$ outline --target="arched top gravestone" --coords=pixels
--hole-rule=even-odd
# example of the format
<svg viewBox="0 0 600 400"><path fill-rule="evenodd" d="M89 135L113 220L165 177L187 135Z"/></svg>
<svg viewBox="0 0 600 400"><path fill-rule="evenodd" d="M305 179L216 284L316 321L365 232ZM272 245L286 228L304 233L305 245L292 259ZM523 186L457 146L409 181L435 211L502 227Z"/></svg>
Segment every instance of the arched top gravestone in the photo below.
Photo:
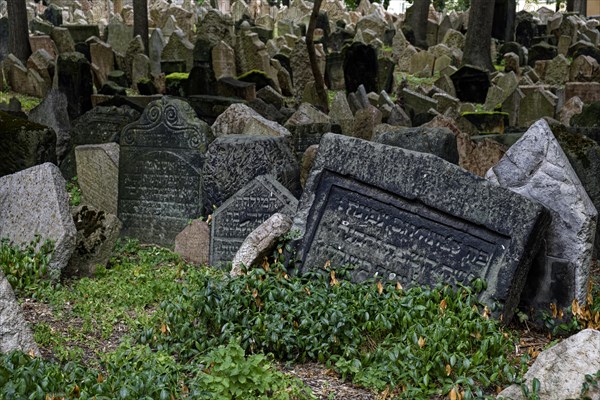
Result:
<svg viewBox="0 0 600 400"><path fill-rule="evenodd" d="M165 245L172 245L177 234L185 227L189 220L199 217L202 211L202 184L201 173L205 157L204 153L212 138L212 134L208 125L197 118L193 109L185 101L164 97L149 104L138 121L125 127L121 134L121 151L119 165L119 192L118 213L123 225L123 235L136 238L143 242Z"/></svg>

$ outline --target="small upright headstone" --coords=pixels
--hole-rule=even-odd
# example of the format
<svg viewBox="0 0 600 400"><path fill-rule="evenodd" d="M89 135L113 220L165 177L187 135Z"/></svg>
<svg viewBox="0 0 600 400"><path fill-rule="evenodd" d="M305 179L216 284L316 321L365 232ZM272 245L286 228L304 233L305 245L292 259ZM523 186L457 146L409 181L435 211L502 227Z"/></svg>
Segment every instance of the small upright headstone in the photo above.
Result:
<svg viewBox="0 0 600 400"><path fill-rule="evenodd" d="M521 139L511 146L499 163L487 172L486 178L493 182L540 203L549 209L552 214L552 221L545 238L545 251L538 256L530 273L521 301L527 306L539 310L547 310L551 303L563 308L568 307L574 298L585 305L597 218L597 212L561 147L543 118L531 126Z"/></svg>
<svg viewBox="0 0 600 400"><path fill-rule="evenodd" d="M175 239L175 247L174 251L178 254L185 260L196 265L208 265L209 261L210 232L210 228L206 221L197 220L194 220L178 234Z"/></svg>
<svg viewBox="0 0 600 400"><path fill-rule="evenodd" d="M0 178L0 203L2 207L0 211L0 238L7 238L15 244L28 244L34 240L36 235L40 235L41 241L50 240L54 241L54 252L50 260L50 274L53 278L57 278L61 271L67 264L75 247L75 239L76 231L70 211L66 183L57 166L50 163L45 163L13 174Z"/></svg>
<svg viewBox="0 0 600 400"><path fill-rule="evenodd" d="M364 85L367 92L378 92L377 77L378 67L376 50L372 47L359 42L354 42L350 47L344 48L344 78L346 90L348 93L356 91L361 84Z"/></svg>
<svg viewBox="0 0 600 400"><path fill-rule="evenodd" d="M59 55L57 63L58 89L66 95L68 103L68 114L71 119L76 118L88 111L92 109L91 96L93 94L92 77L90 64L83 54L75 52L67 52Z"/></svg>
<svg viewBox="0 0 600 400"><path fill-rule="evenodd" d="M232 196L212 214L210 264L216 267L231 261L244 240L251 232L275 213L282 213L291 217L295 212L299 201L271 175L263 175L255 178Z"/></svg>
<svg viewBox="0 0 600 400"><path fill-rule="evenodd" d="M30 111L28 119L33 122L50 127L53 129L57 136L57 158L60 162L64 157L69 149L70 141L69 131L71 128L68 112L68 104L66 96L62 93L55 89L52 89L39 105Z"/></svg>
<svg viewBox="0 0 600 400"><path fill-rule="evenodd" d="M434 285L439 282L468 284L478 278L487 281L487 289L481 293L480 299L490 306L508 322L511 318L517 305L526 274L549 221L549 216L542 205L495 186L435 156L333 134L323 136L316 159L292 226L300 233L299 257L302 262L302 272L321 269L324 265L339 266L351 265L356 268L350 273L353 280L362 281L378 276L388 280L399 281L403 286L420 285Z"/></svg>
<svg viewBox="0 0 600 400"><path fill-rule="evenodd" d="M199 217L202 213L202 180L201 173L204 161L204 154L212 136L209 126L198 118L190 105L181 100L165 97L150 103L144 111L140 120L125 127L121 133L119 165L119 190L118 215L123 224L123 235L137 238L143 242L167 245L172 245L176 235L183 229L189 220Z"/></svg>
<svg viewBox="0 0 600 400"><path fill-rule="evenodd" d="M75 148L78 181L81 191L83 203L88 204L99 210L116 215L117 213L118 189L119 145L115 143L106 143L104 144L82 145Z"/></svg>
<svg viewBox="0 0 600 400"><path fill-rule="evenodd" d="M453 74L451 76L456 92L456 97L465 102L470 102L483 104L485 102L488 91L491 84L488 72L477 67L465 65Z"/></svg>

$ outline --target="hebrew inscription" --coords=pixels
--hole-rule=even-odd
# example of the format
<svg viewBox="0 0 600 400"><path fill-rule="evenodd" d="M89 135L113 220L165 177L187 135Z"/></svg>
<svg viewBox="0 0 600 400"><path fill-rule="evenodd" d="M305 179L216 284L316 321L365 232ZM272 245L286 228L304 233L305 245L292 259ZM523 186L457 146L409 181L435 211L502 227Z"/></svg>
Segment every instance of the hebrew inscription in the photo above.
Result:
<svg viewBox="0 0 600 400"><path fill-rule="evenodd" d="M486 279L492 265L499 265L502 260L502 253L499 247L508 245L508 238L488 230L467 224L416 202L397 197L393 197L366 185L344 179L328 173L323 182L328 191L322 213L313 228L314 233L305 263L309 265L323 265L328 261L337 266L347 265L356 266L352 277L359 282L377 276L401 282L404 287L413 284L424 284L433 285L440 282L468 284L477 278Z"/></svg>

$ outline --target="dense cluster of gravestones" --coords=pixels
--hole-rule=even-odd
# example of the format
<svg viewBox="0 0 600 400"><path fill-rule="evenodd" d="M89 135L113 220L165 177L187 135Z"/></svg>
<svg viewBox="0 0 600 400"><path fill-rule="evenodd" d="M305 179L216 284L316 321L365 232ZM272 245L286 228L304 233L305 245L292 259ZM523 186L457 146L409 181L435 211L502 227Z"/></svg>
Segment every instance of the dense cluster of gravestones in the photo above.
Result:
<svg viewBox="0 0 600 400"><path fill-rule="evenodd" d="M300 0L281 8L241 0L202 6L150 1L153 28L147 50L139 36L133 39L127 6L102 26L93 6L83 13L57 3L31 18L33 55L26 65L0 48L3 73L14 90L45 97L42 103L27 115L14 103L0 106L0 144L0 234L23 244L36 232L57 241L53 267L64 274L92 275L96 264L105 262L118 234L174 248L196 263L228 269L241 246L260 243L273 214L293 219L294 245L301 273L330 266L352 266L352 280L385 279L410 285L469 284L480 278L488 283L480 298L500 317L509 321L519 304L539 310L551 303L566 308L574 298L584 303L595 241L600 188L593 174L599 161L594 98L600 77L594 51L600 40L595 20L541 10L535 15L517 14L515 41L494 45L494 53L504 64L504 71L492 73L461 64L466 13L441 14L431 11L427 29L428 50L416 49L402 33L402 19L365 0L351 13L339 2L326 1L318 21L317 58L329 88L337 90L328 113L320 108L302 34L310 7ZM84 207L69 211L63 178L78 177ZM416 86L394 79L395 70L430 80L430 86ZM141 95L131 95L124 87L137 89Z"/></svg>

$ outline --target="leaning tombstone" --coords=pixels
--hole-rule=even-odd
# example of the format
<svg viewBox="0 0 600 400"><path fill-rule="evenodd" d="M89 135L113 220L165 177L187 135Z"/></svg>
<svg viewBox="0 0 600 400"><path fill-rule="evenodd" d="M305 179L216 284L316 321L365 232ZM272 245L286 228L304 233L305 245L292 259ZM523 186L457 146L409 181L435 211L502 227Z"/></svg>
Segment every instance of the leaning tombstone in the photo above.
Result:
<svg viewBox="0 0 600 400"><path fill-rule="evenodd" d="M168 97L164 97L149 104L138 121L126 126L121 133L119 165L118 215L123 224L122 235L136 238L143 242L164 245L173 245L176 235L185 227L189 220L199 217L202 213L202 178L201 173L207 147L212 138L210 127L204 122L198 119L192 107L184 101Z"/></svg>
<svg viewBox="0 0 600 400"><path fill-rule="evenodd" d="M298 202L291 192L282 185L272 175L262 175L255 178L232 196L215 211L212 215L210 257L210 265L220 267L232 261L236 253L246 238L250 233L274 214L281 213L292 217L296 210Z"/></svg>
<svg viewBox="0 0 600 400"><path fill-rule="evenodd" d="M302 273L322 269L328 265L340 267L351 266L351 280L359 282L378 277L399 282L405 287L443 283L468 285L479 279L487 281L487 288L478 295L502 321L509 322L515 310L534 254L540 248L542 236L549 222L549 214L541 205L503 188L497 187L436 156L328 133L321 141L317 157L299 205L292 230L299 230L298 254Z"/></svg>
<svg viewBox="0 0 600 400"><path fill-rule="evenodd" d="M585 305L588 286L597 217L597 212L576 174L546 121L542 119L531 126L528 130L506 153L496 166L490 169L486 175L488 180L538 202L550 210L552 217L552 222L544 240L545 248L536 258L527 280L521 303L536 310L547 310L551 303L566 309L574 299Z"/></svg>
<svg viewBox="0 0 600 400"><path fill-rule="evenodd" d="M70 212L68 195L66 191L66 183L57 166L49 162L0 178L0 234L0 238L7 238L12 242L18 245L28 244L34 241L38 234L40 239L40 247L46 239L54 242L54 250L49 263L49 274L51 278L58 278L60 272L67 264L75 247L76 229Z"/></svg>

